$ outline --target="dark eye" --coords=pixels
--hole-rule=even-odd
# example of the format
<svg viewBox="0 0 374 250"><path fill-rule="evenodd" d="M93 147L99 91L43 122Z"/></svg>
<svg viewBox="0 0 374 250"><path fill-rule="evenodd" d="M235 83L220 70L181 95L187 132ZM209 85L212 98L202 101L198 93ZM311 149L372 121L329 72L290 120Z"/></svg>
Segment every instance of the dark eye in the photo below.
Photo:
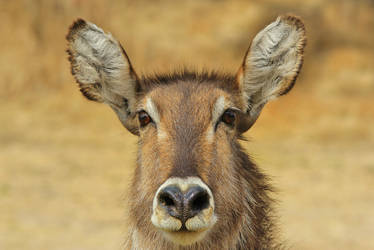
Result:
<svg viewBox="0 0 374 250"><path fill-rule="evenodd" d="M143 110L138 112L138 116L139 122L141 127L143 127L147 125L151 122L152 122L152 120L150 116Z"/></svg>
<svg viewBox="0 0 374 250"><path fill-rule="evenodd" d="M221 120L228 125L233 126L235 122L236 117L236 113L231 109L227 109L223 114L221 117Z"/></svg>

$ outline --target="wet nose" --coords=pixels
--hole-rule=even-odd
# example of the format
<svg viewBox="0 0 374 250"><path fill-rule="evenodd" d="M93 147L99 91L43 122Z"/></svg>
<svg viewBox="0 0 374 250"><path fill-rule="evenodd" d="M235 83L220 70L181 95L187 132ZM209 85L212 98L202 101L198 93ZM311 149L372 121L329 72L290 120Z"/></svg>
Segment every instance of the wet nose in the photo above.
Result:
<svg viewBox="0 0 374 250"><path fill-rule="evenodd" d="M165 209L169 215L178 219L182 221L182 223L186 222L190 218L191 218L200 213L204 209L209 207L209 194L206 189L200 186L196 185L190 187L183 192L182 192L178 186L174 185L170 185L160 190L158 197L158 201L161 206Z"/></svg>

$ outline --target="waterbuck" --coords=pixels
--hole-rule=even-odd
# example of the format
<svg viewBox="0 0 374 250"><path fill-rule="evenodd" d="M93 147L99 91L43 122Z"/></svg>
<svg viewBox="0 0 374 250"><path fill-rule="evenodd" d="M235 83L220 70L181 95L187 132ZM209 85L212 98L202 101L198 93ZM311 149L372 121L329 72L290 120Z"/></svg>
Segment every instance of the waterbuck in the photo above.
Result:
<svg viewBox="0 0 374 250"><path fill-rule="evenodd" d="M186 70L177 71L173 73L139 77L135 72L125 51L117 40L93 24L80 19L73 23L67 36L69 58L73 74L84 96L93 101L105 103L113 109L124 126L139 138L137 164L130 189L129 206L129 230L124 249L277 249L281 247L274 228L272 208L271 189L267 178L251 160L239 144L242 134L252 127L267 102L289 92L294 84L302 64L304 47L306 42L304 25L299 18L289 15L279 17L255 36L236 75L205 71L198 73Z"/></svg>

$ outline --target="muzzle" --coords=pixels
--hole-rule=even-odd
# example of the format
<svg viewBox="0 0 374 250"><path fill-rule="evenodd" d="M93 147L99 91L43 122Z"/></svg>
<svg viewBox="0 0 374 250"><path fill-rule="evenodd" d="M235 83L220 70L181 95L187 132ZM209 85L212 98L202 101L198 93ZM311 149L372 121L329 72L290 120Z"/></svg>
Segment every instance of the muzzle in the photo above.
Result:
<svg viewBox="0 0 374 250"><path fill-rule="evenodd" d="M156 192L153 202L153 213L151 219L153 225L164 232L166 237L176 243L183 245L191 244L203 238L206 232L214 225L217 220L214 211L214 201L212 193L208 186L198 177L178 178L172 177L162 184Z"/></svg>

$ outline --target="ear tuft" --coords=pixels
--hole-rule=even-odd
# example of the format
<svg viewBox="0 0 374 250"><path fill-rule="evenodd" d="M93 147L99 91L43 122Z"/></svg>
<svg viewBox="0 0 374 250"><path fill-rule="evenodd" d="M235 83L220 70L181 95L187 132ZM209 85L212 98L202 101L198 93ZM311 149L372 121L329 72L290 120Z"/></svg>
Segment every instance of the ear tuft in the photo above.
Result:
<svg viewBox="0 0 374 250"><path fill-rule="evenodd" d="M96 94L100 92L96 90L98 89L94 87L97 86L101 86L99 85L85 85L78 82L80 85L80 90L83 95L89 100L99 102L104 102L104 99L100 96L102 95Z"/></svg>
<svg viewBox="0 0 374 250"><path fill-rule="evenodd" d="M79 18L69 27L69 31L67 35L66 34L66 38L68 41L72 41L74 39L74 35L82 29L86 27L87 26L87 22L84 20L80 18Z"/></svg>
<svg viewBox="0 0 374 250"><path fill-rule="evenodd" d="M290 14L286 14L278 17L278 19L282 20L284 22L296 27L301 30L305 30L305 27L303 22L300 17Z"/></svg>

